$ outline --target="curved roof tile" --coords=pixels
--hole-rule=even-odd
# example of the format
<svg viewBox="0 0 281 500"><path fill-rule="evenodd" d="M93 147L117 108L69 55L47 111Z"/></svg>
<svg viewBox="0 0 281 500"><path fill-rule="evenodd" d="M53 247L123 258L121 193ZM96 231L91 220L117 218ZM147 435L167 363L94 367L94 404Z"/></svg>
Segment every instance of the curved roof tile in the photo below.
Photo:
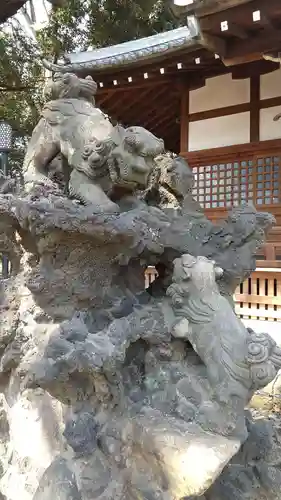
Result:
<svg viewBox="0 0 281 500"><path fill-rule="evenodd" d="M62 66L63 71L73 70L77 71L90 70L99 70L119 66L117 67L125 66L145 60L150 59L155 59L166 54L175 52L186 47L192 47L197 43L199 34L195 20L190 20L189 25L169 31L151 36L103 48L85 52L67 54L66 58L69 64Z"/></svg>

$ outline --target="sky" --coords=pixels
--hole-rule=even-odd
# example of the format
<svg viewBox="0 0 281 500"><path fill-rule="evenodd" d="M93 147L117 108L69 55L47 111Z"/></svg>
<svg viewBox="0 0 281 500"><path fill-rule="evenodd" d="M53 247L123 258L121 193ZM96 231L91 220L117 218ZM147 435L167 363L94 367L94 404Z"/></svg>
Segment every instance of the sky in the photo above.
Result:
<svg viewBox="0 0 281 500"><path fill-rule="evenodd" d="M51 11L51 4L46 0L34 0L33 3L35 14L36 22L31 25L31 27L27 20L20 10L15 17L20 23L25 30L28 35L35 40L34 31L41 29L48 23L48 15ZM30 7L29 2L26 5L28 9L28 12L30 12ZM80 52L81 48L77 47L76 51ZM87 50L93 50L90 45ZM86 15L85 18L86 20Z"/></svg>
<svg viewBox="0 0 281 500"><path fill-rule="evenodd" d="M44 0L35 0L33 3L35 14L36 22L32 25L32 29L29 25L21 11L18 12L15 17L20 23L22 25L29 36L34 37L33 30L37 30L44 27L44 26L48 21L48 14L51 10L51 5L48 1ZM29 4L26 4L29 12L30 12L30 8Z"/></svg>

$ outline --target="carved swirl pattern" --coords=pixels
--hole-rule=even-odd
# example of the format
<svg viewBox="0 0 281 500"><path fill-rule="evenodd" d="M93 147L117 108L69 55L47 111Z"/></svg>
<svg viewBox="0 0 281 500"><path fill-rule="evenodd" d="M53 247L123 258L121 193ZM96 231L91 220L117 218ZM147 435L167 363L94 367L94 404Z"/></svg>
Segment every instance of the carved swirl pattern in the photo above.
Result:
<svg viewBox="0 0 281 500"><path fill-rule="evenodd" d="M260 343L252 342L251 341L248 345L248 353L247 360L249 364L263 363L264 362L268 359L269 355L269 347Z"/></svg>
<svg viewBox="0 0 281 500"><path fill-rule="evenodd" d="M281 358L279 355L278 349L273 339L267 334L250 331L250 336L248 344L247 362L250 366L250 371L252 382L256 388L264 386L274 379L277 373L277 369L276 366L281 362Z"/></svg>
<svg viewBox="0 0 281 500"><path fill-rule="evenodd" d="M250 370L251 376L251 378L254 384L257 388L259 387L263 387L273 380L276 376L277 372L273 364L269 361L267 362L262 364L258 364L251 366Z"/></svg>

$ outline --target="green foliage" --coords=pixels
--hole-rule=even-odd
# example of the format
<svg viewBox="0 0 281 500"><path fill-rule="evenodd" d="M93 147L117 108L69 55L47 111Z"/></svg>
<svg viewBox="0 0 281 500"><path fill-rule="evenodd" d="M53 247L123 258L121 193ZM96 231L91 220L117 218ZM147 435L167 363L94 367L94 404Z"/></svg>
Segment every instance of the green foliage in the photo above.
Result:
<svg viewBox="0 0 281 500"><path fill-rule="evenodd" d="M6 118L11 124L15 133L15 144L14 161L15 169L20 163L26 143L39 117L40 110L43 101L44 71L40 63L41 55L47 56L55 61L64 54L76 50L85 50L90 47L101 47L119 43L157 33L174 27L176 23L169 8L170 0L67 0L64 7L59 9L53 9L47 26L36 33L37 41L33 41L15 19L1 28L0 35L0 119Z"/></svg>
<svg viewBox="0 0 281 500"><path fill-rule="evenodd" d="M172 28L177 24L170 9L170 0L69 0L64 8L53 10L48 27L39 34L40 39L45 51L56 56L78 49L82 50L88 47L103 47L151 35Z"/></svg>
<svg viewBox="0 0 281 500"><path fill-rule="evenodd" d="M0 73L1 77L0 90L0 116L10 121L13 128L20 136L30 132L30 128L37 119L41 104L41 85L43 82L43 74L40 62L38 47L24 32L21 27L18 25L12 27L10 31L2 31L0 34Z"/></svg>
<svg viewBox="0 0 281 500"><path fill-rule="evenodd" d="M89 41L90 45L100 47L119 43L151 35L174 27L175 22L169 9L169 2L161 0L99 0L97 1L89 1L88 6L88 22L87 22Z"/></svg>
<svg viewBox="0 0 281 500"><path fill-rule="evenodd" d="M24 153L27 140L31 133L33 128L38 120L42 103L42 95L43 71L40 62L38 46L27 36L19 24L15 23L6 26L0 33L0 119L5 119L11 124L14 132L14 149L10 159L15 169L20 167Z"/></svg>
<svg viewBox="0 0 281 500"><path fill-rule="evenodd" d="M84 18L87 17L87 0L68 0L63 8L53 10L50 17L48 26L39 31L37 34L38 41L45 56L50 56L54 58L57 58L63 54L69 52L79 49L82 50L87 50L89 36Z"/></svg>

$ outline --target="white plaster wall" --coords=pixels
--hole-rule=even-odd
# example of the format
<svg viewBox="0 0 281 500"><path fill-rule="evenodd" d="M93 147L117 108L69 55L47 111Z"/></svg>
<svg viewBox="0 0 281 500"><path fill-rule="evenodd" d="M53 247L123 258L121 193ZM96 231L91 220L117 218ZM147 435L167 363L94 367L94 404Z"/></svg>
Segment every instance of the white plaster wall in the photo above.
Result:
<svg viewBox="0 0 281 500"><path fill-rule="evenodd" d="M281 96L281 69L278 69L278 70L271 73L265 75L261 75L260 82L260 95L262 100L264 99L276 97Z"/></svg>
<svg viewBox="0 0 281 500"><path fill-rule="evenodd" d="M248 112L243 113L193 122L189 123L189 151L194 151L219 147L223 147L238 144L246 143L250 141L250 113Z"/></svg>
<svg viewBox="0 0 281 500"><path fill-rule="evenodd" d="M281 113L281 106L275 106L277 107L268 108L260 110L260 140L262 141L274 139L281 139L281 119L274 123L273 119L277 114Z"/></svg>
<svg viewBox="0 0 281 500"><path fill-rule="evenodd" d="M243 103L250 101L250 79L238 80L233 80L231 73L206 80L206 85L199 89L190 92L190 113L194 113Z"/></svg>

